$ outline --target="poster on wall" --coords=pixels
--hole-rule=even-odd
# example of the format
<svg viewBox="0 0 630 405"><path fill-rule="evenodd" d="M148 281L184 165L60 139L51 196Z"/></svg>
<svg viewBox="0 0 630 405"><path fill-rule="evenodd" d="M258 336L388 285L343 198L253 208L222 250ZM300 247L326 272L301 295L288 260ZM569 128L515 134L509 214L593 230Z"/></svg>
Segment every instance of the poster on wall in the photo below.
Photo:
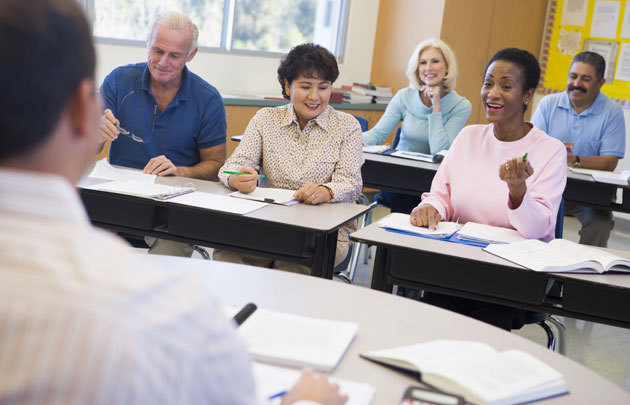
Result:
<svg viewBox="0 0 630 405"><path fill-rule="evenodd" d="M590 37L609 38L616 38L616 33L618 24L620 8L621 3L617 1L596 1L594 6Z"/></svg>
<svg viewBox="0 0 630 405"><path fill-rule="evenodd" d="M605 59L606 67L605 75L604 75L607 84L612 84L614 79L615 66L615 62L617 58L618 46L619 46L618 42L612 41L607 41L591 39L584 39L583 51L589 51L597 53Z"/></svg>
<svg viewBox="0 0 630 405"><path fill-rule="evenodd" d="M618 61L617 68L615 76L615 80L624 81L630 81L630 43L622 43L620 49Z"/></svg>
<svg viewBox="0 0 630 405"><path fill-rule="evenodd" d="M620 38L626 39L630 39L630 0L626 1L624 16L623 18L621 31Z"/></svg>
<svg viewBox="0 0 630 405"><path fill-rule="evenodd" d="M584 26L586 22L587 10L588 4L588 0L566 0L562 12L561 23L565 25Z"/></svg>

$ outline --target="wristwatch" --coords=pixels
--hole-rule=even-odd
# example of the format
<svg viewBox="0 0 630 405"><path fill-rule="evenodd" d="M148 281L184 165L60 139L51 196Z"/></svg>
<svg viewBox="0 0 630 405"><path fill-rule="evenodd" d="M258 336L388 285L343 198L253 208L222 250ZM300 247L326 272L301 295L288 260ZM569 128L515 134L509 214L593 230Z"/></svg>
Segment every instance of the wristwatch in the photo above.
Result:
<svg viewBox="0 0 630 405"><path fill-rule="evenodd" d="M573 165L574 168L579 168L581 165L580 158L581 157L576 155L576 157L575 155L576 160Z"/></svg>

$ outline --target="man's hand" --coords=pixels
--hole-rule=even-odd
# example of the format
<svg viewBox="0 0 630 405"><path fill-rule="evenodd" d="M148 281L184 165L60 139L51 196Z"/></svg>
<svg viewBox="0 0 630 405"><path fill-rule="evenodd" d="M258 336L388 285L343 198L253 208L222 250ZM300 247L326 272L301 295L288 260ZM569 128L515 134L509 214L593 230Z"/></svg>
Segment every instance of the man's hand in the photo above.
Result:
<svg viewBox="0 0 630 405"><path fill-rule="evenodd" d="M250 193L254 191L257 187L259 175L254 168L244 166L239 169L239 171L245 173L249 173L252 175L237 175L233 174L229 176L228 181L228 185L233 188L243 193Z"/></svg>
<svg viewBox="0 0 630 405"><path fill-rule="evenodd" d="M327 187L322 186L318 186L317 184L310 182L301 187L300 189L295 192L294 197L298 200L310 205L315 205L327 202L331 200L331 196L330 192Z"/></svg>
<svg viewBox="0 0 630 405"><path fill-rule="evenodd" d="M101 142L112 141L116 140L120 132L118 128L120 124L118 119L115 117L110 109L106 109L102 115L101 120L98 131Z"/></svg>
<svg viewBox="0 0 630 405"><path fill-rule="evenodd" d="M152 158L147 164L143 170L144 173L151 174L155 174L159 176L166 176L171 175L176 176L179 174L176 166L166 157L166 156L162 155L157 157Z"/></svg>
<svg viewBox="0 0 630 405"><path fill-rule="evenodd" d="M330 383L324 375L314 373L311 369L306 369L298 381L288 393L283 396L281 404L286 405L302 400L308 400L326 405L340 405L346 403L348 396L339 394L339 389L338 385Z"/></svg>

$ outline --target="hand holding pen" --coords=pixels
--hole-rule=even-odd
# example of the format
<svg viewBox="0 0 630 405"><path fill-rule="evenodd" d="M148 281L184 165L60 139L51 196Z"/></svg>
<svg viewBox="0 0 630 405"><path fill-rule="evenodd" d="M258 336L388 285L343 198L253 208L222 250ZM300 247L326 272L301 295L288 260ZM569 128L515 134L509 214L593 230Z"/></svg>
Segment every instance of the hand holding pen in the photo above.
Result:
<svg viewBox="0 0 630 405"><path fill-rule="evenodd" d="M567 165L569 166L573 166L577 159L575 155L573 154L572 149L574 148L574 144L571 143L566 141L563 141L567 151Z"/></svg>
<svg viewBox="0 0 630 405"><path fill-rule="evenodd" d="M257 171L250 167L244 166L239 169L239 172L229 171L223 171L223 173L227 173L231 175L228 179L228 185L233 188L243 193L249 193L253 192L256 188L260 177L266 177L263 175L258 175Z"/></svg>
<svg viewBox="0 0 630 405"><path fill-rule="evenodd" d="M282 397L281 404L291 404L297 401L304 400L309 400L318 403L328 405L340 405L346 403L348 396L339 393L339 385L330 383L325 375L315 373L310 369L305 369L302 375L296 384L287 392L282 392L272 396L268 399Z"/></svg>
<svg viewBox="0 0 630 405"><path fill-rule="evenodd" d="M527 158L529 153L525 153L522 157L515 157L500 165L499 170L499 178L507 183L509 192L509 196L512 203L512 208L515 209L519 207L527 190L526 179L534 173L534 170Z"/></svg>

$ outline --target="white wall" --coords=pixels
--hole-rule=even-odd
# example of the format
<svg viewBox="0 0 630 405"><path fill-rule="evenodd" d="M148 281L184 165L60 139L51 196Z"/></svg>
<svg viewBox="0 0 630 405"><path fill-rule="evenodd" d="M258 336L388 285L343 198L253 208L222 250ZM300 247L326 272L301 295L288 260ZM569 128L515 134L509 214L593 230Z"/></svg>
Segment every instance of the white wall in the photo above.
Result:
<svg viewBox="0 0 630 405"><path fill-rule="evenodd" d="M261 95L280 96L280 87L276 78L279 58L225 54L200 51L188 65L190 69L216 87L222 94L245 95ZM379 3L379 0L352 0L349 6L347 28L343 61L339 64L340 74L335 86L357 82L369 82L370 77ZM146 61L146 46L117 45L97 43L96 47L98 60L96 75L99 86L107 74L117 67L126 64Z"/></svg>

